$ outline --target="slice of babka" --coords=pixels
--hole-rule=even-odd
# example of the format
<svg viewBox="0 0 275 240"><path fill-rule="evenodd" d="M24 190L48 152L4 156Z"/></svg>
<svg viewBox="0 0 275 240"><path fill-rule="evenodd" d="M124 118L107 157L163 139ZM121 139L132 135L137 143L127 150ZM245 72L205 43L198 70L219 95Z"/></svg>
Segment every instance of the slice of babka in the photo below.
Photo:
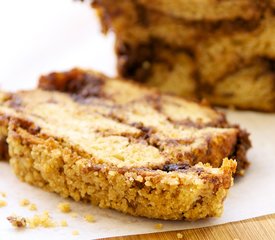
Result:
<svg viewBox="0 0 275 240"><path fill-rule="evenodd" d="M168 95L163 95L154 90L140 86L129 81L109 78L96 72L75 69L68 72L51 74L41 77L39 85L40 89L10 93L1 93L0 115L1 119L2 137L7 139L11 167L21 180L50 191L58 193L64 197L71 197L76 201L84 199L103 208L110 208L137 216L164 219L182 219L191 220L221 215L223 207L223 202L233 181L232 175L237 171L242 174L247 166L246 151L250 146L247 133L236 126L228 124L224 115L206 106Z"/></svg>

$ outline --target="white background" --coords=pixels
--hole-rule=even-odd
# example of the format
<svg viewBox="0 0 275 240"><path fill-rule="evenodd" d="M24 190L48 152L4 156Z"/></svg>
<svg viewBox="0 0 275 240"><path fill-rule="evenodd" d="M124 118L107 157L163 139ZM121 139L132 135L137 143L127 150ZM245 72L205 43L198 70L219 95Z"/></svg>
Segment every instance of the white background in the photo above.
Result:
<svg viewBox="0 0 275 240"><path fill-rule="evenodd" d="M23 88L29 88L35 86L37 79L41 74L56 70L65 70L77 66L85 68L91 68L102 71L110 75L115 75L115 61L113 51L113 35L107 38L100 34L99 24L87 2L83 3L79 1L67 0L0 0L0 83L2 87L10 89Z"/></svg>
<svg viewBox="0 0 275 240"><path fill-rule="evenodd" d="M154 225L160 222L164 224L164 231L200 227L240 220L275 212L275 115L246 112L236 112L230 111L229 116L230 122L239 123L250 132L253 143L253 148L248 155L252 164L244 178L238 178L225 203L225 211L222 217L218 219L208 219L194 223L161 221L157 221L141 218L136 218L118 213L111 210L103 210L96 207L81 203L72 203L73 210L79 213L79 217L75 219L57 212L57 205L62 199L55 194L46 192L28 185L17 180L6 163L0 163L0 190L7 193L8 206L0 209L0 240L25 239L51 239L71 239L73 230L79 230L80 234L73 239L91 239L110 236L154 232ZM100 34L98 22L87 4L65 0L0 0L0 83L2 88L12 90L31 88L35 86L37 79L41 74L56 71L66 70L76 66L86 68L93 68L104 72L110 75L115 75L115 60L113 52L113 36L104 37ZM69 228L35 229L28 229L24 231L15 231L5 219L9 215L14 212L27 216L35 214L19 206L19 201L26 197L38 205L38 214L48 209L55 220L67 219ZM91 224L84 221L82 216L87 212L95 215L96 223Z"/></svg>

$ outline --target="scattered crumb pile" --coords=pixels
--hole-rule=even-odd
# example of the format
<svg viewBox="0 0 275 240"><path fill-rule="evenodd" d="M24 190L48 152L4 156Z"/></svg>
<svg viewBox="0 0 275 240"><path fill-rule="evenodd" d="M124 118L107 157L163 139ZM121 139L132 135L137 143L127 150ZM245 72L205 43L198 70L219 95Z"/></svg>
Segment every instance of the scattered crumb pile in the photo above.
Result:
<svg viewBox="0 0 275 240"><path fill-rule="evenodd" d="M12 225L13 226L19 228L23 228L27 227L31 228L42 227L48 228L52 227L56 227L57 225L52 219L47 211L44 211L43 214L39 215L35 215L31 218L27 218L15 215L7 217L7 219Z"/></svg>
<svg viewBox="0 0 275 240"><path fill-rule="evenodd" d="M67 221L65 220L61 220L59 224L53 220L48 211L44 211L41 215L36 214L31 218L27 218L19 216L14 215L7 217L7 219L12 225L13 226L17 228L34 228L41 227L48 228L61 226L62 227L67 227L68 225ZM58 206L61 212L67 213L71 211L71 207L70 207L69 203L60 203ZM87 214L83 216L85 220L85 221L90 223L95 222L95 220L94 216L90 214ZM36 207L34 204L29 205L29 203L31 203L26 199L24 199L20 202L22 207L28 205L31 207L33 205ZM73 212L72 211L73 217L77 217L77 213ZM78 235L78 231L74 231L72 235ZM157 224L158 228L162 228L162 224Z"/></svg>
<svg viewBox="0 0 275 240"><path fill-rule="evenodd" d="M27 219L28 224L30 228L43 227L49 228L50 227L56 227L57 225L52 219L47 211L44 211L42 215L37 215L36 213L33 218Z"/></svg>

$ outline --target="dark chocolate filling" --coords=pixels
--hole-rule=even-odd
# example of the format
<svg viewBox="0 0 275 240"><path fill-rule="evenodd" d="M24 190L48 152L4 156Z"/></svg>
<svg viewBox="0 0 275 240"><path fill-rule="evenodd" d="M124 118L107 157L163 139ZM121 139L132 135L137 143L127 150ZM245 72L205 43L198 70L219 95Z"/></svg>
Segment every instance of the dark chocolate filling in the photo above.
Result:
<svg viewBox="0 0 275 240"><path fill-rule="evenodd" d="M164 166L162 170L167 172L176 171L182 170L186 170L190 169L191 166L189 164L185 163L181 163L179 164L168 164L164 165Z"/></svg>
<svg viewBox="0 0 275 240"><path fill-rule="evenodd" d="M53 90L63 92L69 93L73 94L74 98L80 101L87 98L92 97L102 97L103 93L102 88L104 84L104 80L98 76L93 75L81 70L77 69L72 70L61 74L55 72L45 76L41 76L39 83L39 88L46 90L53 91Z"/></svg>

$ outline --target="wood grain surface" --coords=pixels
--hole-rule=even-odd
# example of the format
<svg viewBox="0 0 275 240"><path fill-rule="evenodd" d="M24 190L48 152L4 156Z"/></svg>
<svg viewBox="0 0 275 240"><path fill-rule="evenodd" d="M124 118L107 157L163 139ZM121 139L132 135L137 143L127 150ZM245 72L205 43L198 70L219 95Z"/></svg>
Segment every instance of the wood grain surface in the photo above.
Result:
<svg viewBox="0 0 275 240"><path fill-rule="evenodd" d="M238 222L230 223L222 225L204 228L189 230L178 231L159 233L141 235L129 236L125 237L107 238L114 240L153 240L157 239L162 240L174 239L193 240L275 240L275 214L264 216L263 217L255 218ZM178 238L177 235L178 233L182 234L182 238Z"/></svg>

